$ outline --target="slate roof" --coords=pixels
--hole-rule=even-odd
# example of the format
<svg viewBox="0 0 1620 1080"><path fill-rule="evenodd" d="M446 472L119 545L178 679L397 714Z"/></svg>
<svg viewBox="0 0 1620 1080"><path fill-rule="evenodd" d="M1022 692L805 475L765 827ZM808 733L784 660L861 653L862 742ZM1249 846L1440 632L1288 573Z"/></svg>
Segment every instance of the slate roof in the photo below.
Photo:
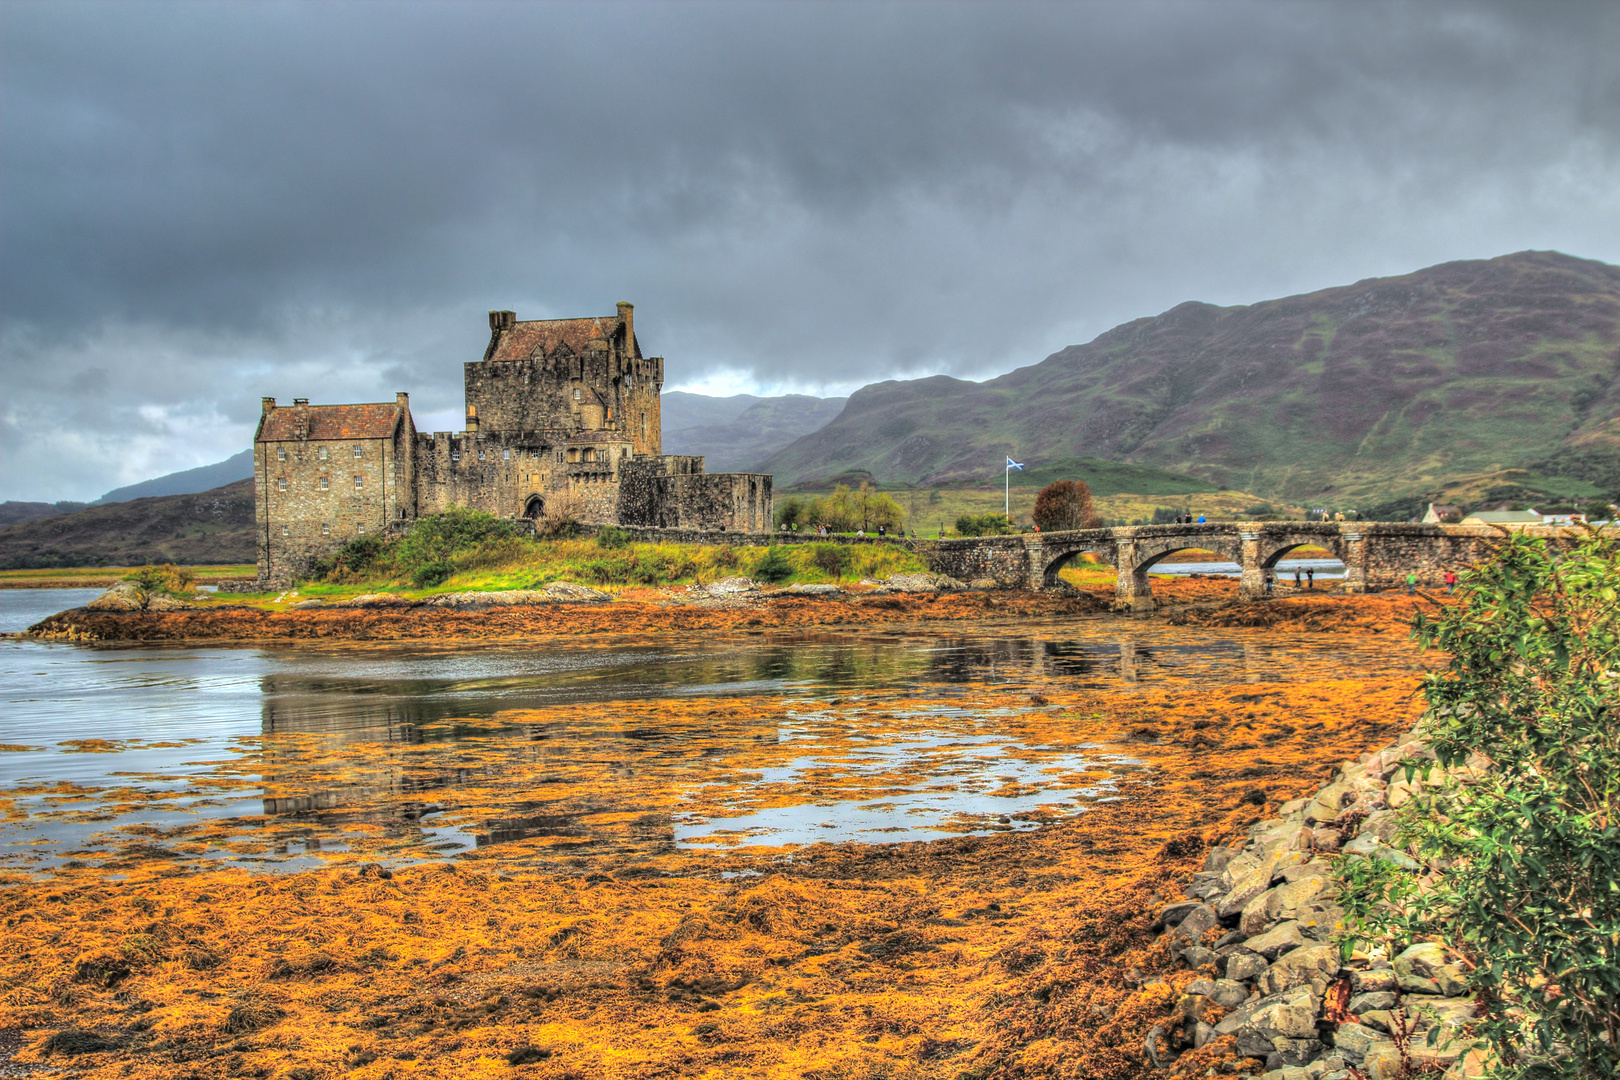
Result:
<svg viewBox="0 0 1620 1080"><path fill-rule="evenodd" d="M1482 511L1470 515L1464 519L1463 524L1541 524L1543 519L1541 514L1521 511Z"/></svg>
<svg viewBox="0 0 1620 1080"><path fill-rule="evenodd" d="M396 402L343 405L308 406L308 440L388 439L392 437L397 423L403 418L403 410ZM296 441L299 437L297 433L298 406L279 406L262 418L257 440L263 442Z"/></svg>
<svg viewBox="0 0 1620 1080"><path fill-rule="evenodd" d="M510 330L499 333L489 360L515 360L531 358L538 352L549 357L563 344L574 354L585 353L593 339L610 340L619 330L622 321L618 315L599 317L549 320L517 321ZM635 344L631 342L631 353L636 352Z"/></svg>

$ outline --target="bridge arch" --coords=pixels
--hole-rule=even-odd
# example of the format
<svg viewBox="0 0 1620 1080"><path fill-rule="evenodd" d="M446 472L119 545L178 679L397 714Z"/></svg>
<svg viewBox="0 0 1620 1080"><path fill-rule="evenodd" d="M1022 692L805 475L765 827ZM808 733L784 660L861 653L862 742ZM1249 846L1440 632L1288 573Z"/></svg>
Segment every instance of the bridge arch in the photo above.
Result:
<svg viewBox="0 0 1620 1080"><path fill-rule="evenodd" d="M1086 554L1101 555L1109 564L1117 566L1118 554L1117 545L1110 536L1094 538L1072 540L1055 544L1048 542L1043 545L1044 564L1041 568L1040 580L1042 588L1054 588L1061 584L1060 572L1080 556Z"/></svg>
<svg viewBox="0 0 1620 1080"><path fill-rule="evenodd" d="M1278 562L1300 547L1311 546L1329 551L1334 558L1346 562L1346 545L1338 530L1334 528L1330 530L1315 531L1293 530L1281 533L1261 532L1259 549L1260 565L1266 569L1274 568Z"/></svg>

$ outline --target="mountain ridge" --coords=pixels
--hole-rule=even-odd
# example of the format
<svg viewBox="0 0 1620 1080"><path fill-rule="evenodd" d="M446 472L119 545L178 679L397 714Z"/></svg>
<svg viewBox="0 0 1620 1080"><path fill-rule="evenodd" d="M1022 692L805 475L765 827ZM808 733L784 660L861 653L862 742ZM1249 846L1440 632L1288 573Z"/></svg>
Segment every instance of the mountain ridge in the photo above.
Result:
<svg viewBox="0 0 1620 1080"><path fill-rule="evenodd" d="M945 376L870 384L854 393L836 420L776 453L763 465L785 487L860 468L893 483L940 485L999 476L1003 453L1019 460L1092 456L1162 468L1273 498L1367 500L1423 490L1455 475L1533 467L1551 475L1578 475L1604 488L1620 484L1620 267L1552 252L1523 252L1487 260L1465 260L1288 297L1226 307L1192 301L1117 326L1091 340L979 384Z"/></svg>

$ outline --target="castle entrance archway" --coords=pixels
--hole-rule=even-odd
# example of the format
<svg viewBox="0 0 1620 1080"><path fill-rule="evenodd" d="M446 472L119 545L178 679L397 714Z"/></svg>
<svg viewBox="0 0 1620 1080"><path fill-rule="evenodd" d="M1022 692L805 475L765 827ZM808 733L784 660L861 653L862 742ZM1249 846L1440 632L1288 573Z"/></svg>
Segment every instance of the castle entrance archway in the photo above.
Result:
<svg viewBox="0 0 1620 1080"><path fill-rule="evenodd" d="M543 516L544 508L544 502L539 495L531 495L526 502L523 512L523 517L532 521L537 521Z"/></svg>

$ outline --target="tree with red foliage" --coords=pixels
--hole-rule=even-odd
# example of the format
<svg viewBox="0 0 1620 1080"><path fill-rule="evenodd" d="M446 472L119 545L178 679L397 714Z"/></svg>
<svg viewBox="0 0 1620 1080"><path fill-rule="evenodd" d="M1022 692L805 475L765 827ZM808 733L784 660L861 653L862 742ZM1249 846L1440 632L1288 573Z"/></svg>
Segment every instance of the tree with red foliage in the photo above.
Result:
<svg viewBox="0 0 1620 1080"><path fill-rule="evenodd" d="M1089 487L1082 481L1057 481L1043 488L1037 496L1033 512L1033 521L1043 531L1052 531L1099 528L1102 520L1095 512Z"/></svg>

